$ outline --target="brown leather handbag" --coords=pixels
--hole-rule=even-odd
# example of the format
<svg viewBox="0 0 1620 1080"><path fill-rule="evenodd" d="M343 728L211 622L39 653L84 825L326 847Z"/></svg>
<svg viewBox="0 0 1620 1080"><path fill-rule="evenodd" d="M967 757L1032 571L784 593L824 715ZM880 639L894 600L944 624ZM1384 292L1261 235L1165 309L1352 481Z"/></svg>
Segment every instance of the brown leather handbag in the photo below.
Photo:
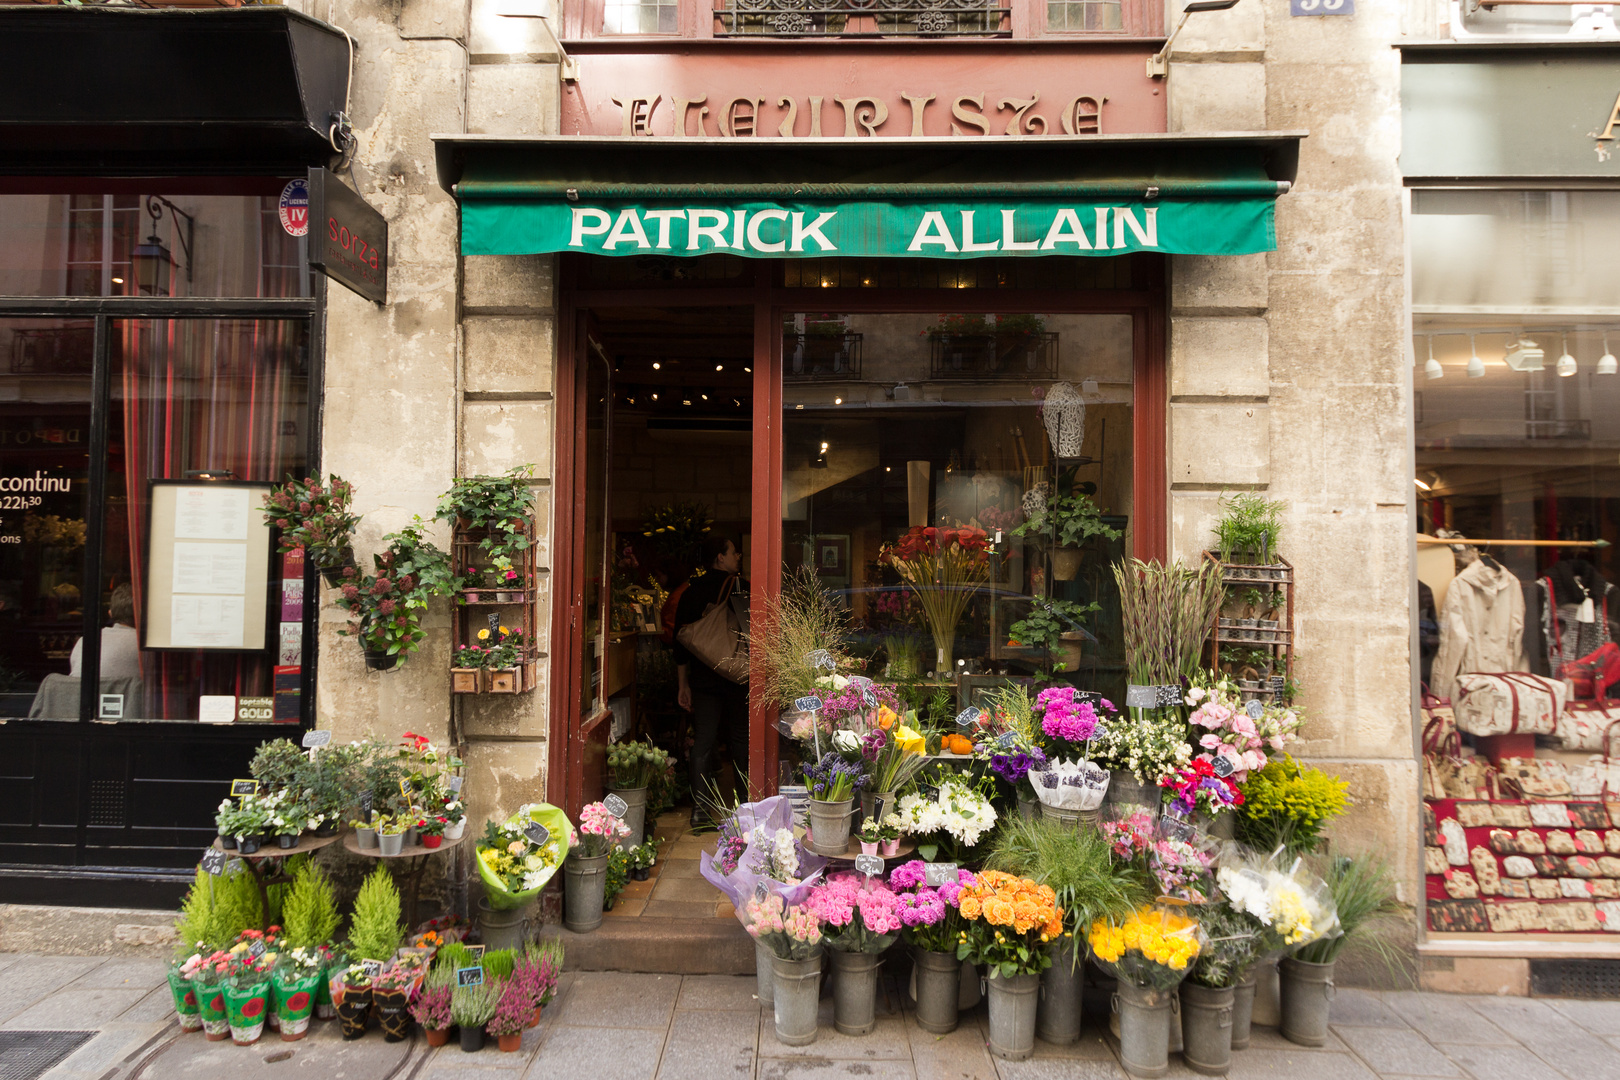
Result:
<svg viewBox="0 0 1620 1080"><path fill-rule="evenodd" d="M739 621L730 602L731 593L737 579L734 574L723 587L716 601L707 606L699 619L679 628L676 640L700 661L723 677L735 683L747 684L749 676L749 660L747 646L742 637Z"/></svg>

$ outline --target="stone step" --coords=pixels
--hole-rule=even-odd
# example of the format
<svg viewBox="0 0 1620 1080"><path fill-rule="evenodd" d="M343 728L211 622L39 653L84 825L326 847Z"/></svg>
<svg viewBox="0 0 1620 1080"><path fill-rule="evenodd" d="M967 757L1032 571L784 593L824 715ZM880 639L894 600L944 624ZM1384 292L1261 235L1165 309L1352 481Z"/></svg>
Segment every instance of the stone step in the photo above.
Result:
<svg viewBox="0 0 1620 1080"><path fill-rule="evenodd" d="M565 969L573 971L614 971L659 973L751 975L755 972L755 943L736 920L645 917L607 918L594 932L574 933L557 923L541 926L540 937L560 940L566 948Z"/></svg>

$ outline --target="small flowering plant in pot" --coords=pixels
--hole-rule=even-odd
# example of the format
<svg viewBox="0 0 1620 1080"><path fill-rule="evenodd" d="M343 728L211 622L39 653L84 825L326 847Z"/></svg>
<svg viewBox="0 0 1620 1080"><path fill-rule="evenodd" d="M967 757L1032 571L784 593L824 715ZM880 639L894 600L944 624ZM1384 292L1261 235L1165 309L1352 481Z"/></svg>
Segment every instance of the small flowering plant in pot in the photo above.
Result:
<svg viewBox="0 0 1620 1080"><path fill-rule="evenodd" d="M455 980L455 973L447 967L439 966L428 973L420 991L410 1007L411 1015L423 1029L429 1046L435 1047L447 1044L451 1024L450 1003Z"/></svg>
<svg viewBox="0 0 1620 1080"><path fill-rule="evenodd" d="M310 947L283 949L272 974L271 986L274 1012L280 1023L280 1036L283 1041L295 1041L305 1037L310 1019L315 1009L319 985L323 978L328 957L324 949Z"/></svg>
<svg viewBox="0 0 1620 1080"><path fill-rule="evenodd" d="M227 1014L232 1040L239 1045L249 1045L257 1041L263 1032L269 1009L270 976L277 961L277 954L270 952L255 955L248 942L239 942L228 954L222 979Z"/></svg>
<svg viewBox="0 0 1620 1080"><path fill-rule="evenodd" d="M876 855L882 838L882 827L879 821L869 817L863 823L858 833L863 854Z"/></svg>
<svg viewBox="0 0 1620 1080"><path fill-rule="evenodd" d="M448 556L425 538L424 524L418 516L414 524L384 538L386 549L373 557L376 573L361 576L355 568L346 569L339 604L350 612L351 622L338 633L359 638L366 653L368 665L378 670L390 669L416 649L426 634L420 622L431 598L450 593L452 581Z"/></svg>
<svg viewBox="0 0 1620 1080"><path fill-rule="evenodd" d="M428 814L418 819L416 826L419 833L423 847L430 849L438 848L442 843L448 822L446 818L435 814Z"/></svg>
<svg viewBox="0 0 1620 1080"><path fill-rule="evenodd" d="M500 1049L504 1052L515 1052L521 1047L522 1033L532 1020L535 1008L531 994L524 980L515 977L504 980L500 985L500 998L494 1014L486 1025L486 1032L497 1039Z"/></svg>
<svg viewBox="0 0 1620 1080"><path fill-rule="evenodd" d="M288 553L301 547L333 586L337 584L336 576L343 568L353 565L351 536L361 517L350 511L353 486L331 473L326 484L322 484L316 475L299 481L289 476L286 483L266 494L263 504L265 524L280 529L280 553Z"/></svg>
<svg viewBox="0 0 1620 1080"><path fill-rule="evenodd" d="M454 477L450 490L440 497L436 510L437 519L459 524L468 530L483 530L487 533L478 546L488 557L495 558L528 548L527 519L534 503L534 493L530 483L534 466L525 464L514 467L501 476Z"/></svg>

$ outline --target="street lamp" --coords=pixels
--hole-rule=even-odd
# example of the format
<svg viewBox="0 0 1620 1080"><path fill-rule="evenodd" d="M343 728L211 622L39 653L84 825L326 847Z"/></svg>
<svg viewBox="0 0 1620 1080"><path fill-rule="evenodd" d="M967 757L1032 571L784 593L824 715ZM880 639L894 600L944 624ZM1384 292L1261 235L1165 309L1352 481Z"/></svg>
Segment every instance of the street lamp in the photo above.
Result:
<svg viewBox="0 0 1620 1080"><path fill-rule="evenodd" d="M158 234L158 226L165 206L173 213L179 226L176 233L186 259L186 273L188 284L192 281L192 241L196 219L160 195L148 196L146 208L152 220L151 232L144 242L135 247L132 254L132 268L138 292L153 296L171 296L171 283L174 260L170 250Z"/></svg>
<svg viewBox="0 0 1620 1080"><path fill-rule="evenodd" d="M1148 78L1165 77L1168 73L1168 59L1171 46L1190 14L1209 11L1223 11L1234 7L1239 0L1192 0L1183 7L1181 18L1159 52L1146 61L1146 73Z"/></svg>

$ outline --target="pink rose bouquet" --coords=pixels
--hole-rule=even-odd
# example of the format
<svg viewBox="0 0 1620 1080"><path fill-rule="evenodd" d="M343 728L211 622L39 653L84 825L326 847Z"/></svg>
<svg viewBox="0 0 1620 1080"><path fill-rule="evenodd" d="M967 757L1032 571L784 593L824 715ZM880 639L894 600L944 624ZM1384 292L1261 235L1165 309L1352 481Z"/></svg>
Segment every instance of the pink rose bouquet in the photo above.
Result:
<svg viewBox="0 0 1620 1080"><path fill-rule="evenodd" d="M812 890L806 907L826 925L823 934L829 947L839 951L874 954L883 952L893 944L903 927L897 895L879 878L867 878L860 874L848 872L833 875L828 881Z"/></svg>
<svg viewBox="0 0 1620 1080"><path fill-rule="evenodd" d="M775 956L789 960L803 960L817 954L822 942L821 919L807 906L787 906L780 895L772 893L761 899L751 899L744 906L742 914L748 934L765 944Z"/></svg>

